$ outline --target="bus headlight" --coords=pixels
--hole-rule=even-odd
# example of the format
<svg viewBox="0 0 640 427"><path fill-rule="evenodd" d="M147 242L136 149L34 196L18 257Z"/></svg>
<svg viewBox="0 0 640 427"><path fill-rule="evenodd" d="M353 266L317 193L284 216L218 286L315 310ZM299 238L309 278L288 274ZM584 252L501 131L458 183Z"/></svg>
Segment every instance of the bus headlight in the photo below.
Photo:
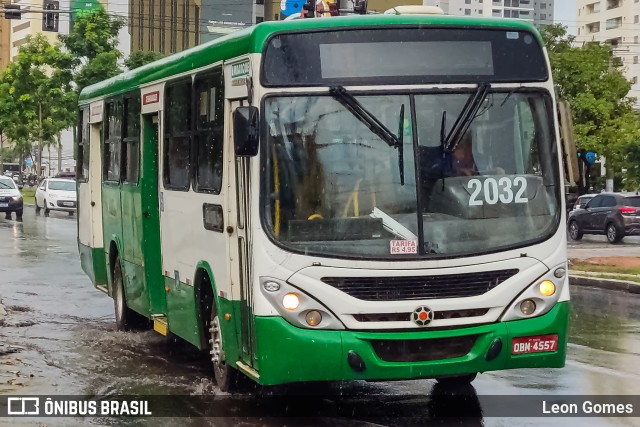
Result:
<svg viewBox="0 0 640 427"><path fill-rule="evenodd" d="M555 285L552 281L548 280L543 280L543 281L539 283L538 287L540 292L542 296L547 297L551 296L555 293L556 289Z"/></svg>
<svg viewBox="0 0 640 427"><path fill-rule="evenodd" d="M545 314L551 310L559 300L562 288L568 280L565 274L558 274L558 270L565 268L564 264L550 269L546 274L536 280L517 297L512 302L502 316L501 321L506 321L530 318Z"/></svg>
<svg viewBox="0 0 640 427"><path fill-rule="evenodd" d="M295 293L289 293L283 296L282 304L286 310L296 310L299 306L300 301L299 300L298 295Z"/></svg>
<svg viewBox="0 0 640 427"><path fill-rule="evenodd" d="M326 307L309 295L284 281L268 277L260 277L260 288L263 295L285 320L295 326L310 329L324 329L331 330L346 329L341 321Z"/></svg>

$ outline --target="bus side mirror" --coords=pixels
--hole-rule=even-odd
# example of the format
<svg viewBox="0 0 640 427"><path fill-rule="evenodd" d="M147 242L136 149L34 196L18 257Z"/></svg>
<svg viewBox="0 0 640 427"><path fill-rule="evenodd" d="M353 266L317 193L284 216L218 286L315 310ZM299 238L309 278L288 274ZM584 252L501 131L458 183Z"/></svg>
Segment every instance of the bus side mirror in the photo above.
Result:
<svg viewBox="0 0 640 427"><path fill-rule="evenodd" d="M233 114L233 120L234 142L236 156L245 157L252 157L257 155L259 146L259 115L258 108L253 106L237 107Z"/></svg>

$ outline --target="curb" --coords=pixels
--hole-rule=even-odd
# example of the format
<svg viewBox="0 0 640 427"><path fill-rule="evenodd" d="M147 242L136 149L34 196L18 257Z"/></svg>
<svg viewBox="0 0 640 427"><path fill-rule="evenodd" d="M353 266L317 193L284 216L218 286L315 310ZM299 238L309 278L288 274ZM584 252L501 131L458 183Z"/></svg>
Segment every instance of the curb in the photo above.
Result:
<svg viewBox="0 0 640 427"><path fill-rule="evenodd" d="M570 285L592 287L605 289L622 291L634 294L640 294L640 283L613 279L602 279L598 278L574 275L570 274L569 279Z"/></svg>

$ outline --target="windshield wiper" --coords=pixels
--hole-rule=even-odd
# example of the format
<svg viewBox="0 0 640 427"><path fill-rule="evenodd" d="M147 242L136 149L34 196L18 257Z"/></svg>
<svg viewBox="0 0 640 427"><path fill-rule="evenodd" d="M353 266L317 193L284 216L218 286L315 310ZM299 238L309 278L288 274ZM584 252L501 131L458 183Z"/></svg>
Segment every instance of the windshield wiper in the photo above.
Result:
<svg viewBox="0 0 640 427"><path fill-rule="evenodd" d="M400 184L404 186L404 136L403 132L404 124L404 103L401 107L400 112L398 137L394 134L374 115L370 112L351 94L343 86L334 86L329 89L330 95L337 100L370 130L374 134L387 143L390 147L398 149L398 159L400 179Z"/></svg>
<svg viewBox="0 0 640 427"><path fill-rule="evenodd" d="M329 89L330 95L340 102L343 105L373 133L387 143L390 147L397 148L399 147L401 142L399 138L395 135L379 120L372 114L352 95L342 86L334 86Z"/></svg>
<svg viewBox="0 0 640 427"><path fill-rule="evenodd" d="M456 120L451 130L444 139L445 130L446 122L446 112L443 116L442 121L441 135L443 152L453 152L462 138L469 128L476 116L483 102L486 98L490 88L490 84L486 83L481 83L476 90L468 99L460 114Z"/></svg>

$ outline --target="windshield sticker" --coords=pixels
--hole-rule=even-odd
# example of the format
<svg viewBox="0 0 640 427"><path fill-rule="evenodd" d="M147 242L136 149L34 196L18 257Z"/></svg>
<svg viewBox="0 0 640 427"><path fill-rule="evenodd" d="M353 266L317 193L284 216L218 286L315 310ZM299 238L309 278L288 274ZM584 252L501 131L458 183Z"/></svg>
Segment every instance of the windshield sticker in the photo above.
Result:
<svg viewBox="0 0 640 427"><path fill-rule="evenodd" d="M403 254L417 254L417 241L413 240L390 240L390 253L398 255Z"/></svg>

